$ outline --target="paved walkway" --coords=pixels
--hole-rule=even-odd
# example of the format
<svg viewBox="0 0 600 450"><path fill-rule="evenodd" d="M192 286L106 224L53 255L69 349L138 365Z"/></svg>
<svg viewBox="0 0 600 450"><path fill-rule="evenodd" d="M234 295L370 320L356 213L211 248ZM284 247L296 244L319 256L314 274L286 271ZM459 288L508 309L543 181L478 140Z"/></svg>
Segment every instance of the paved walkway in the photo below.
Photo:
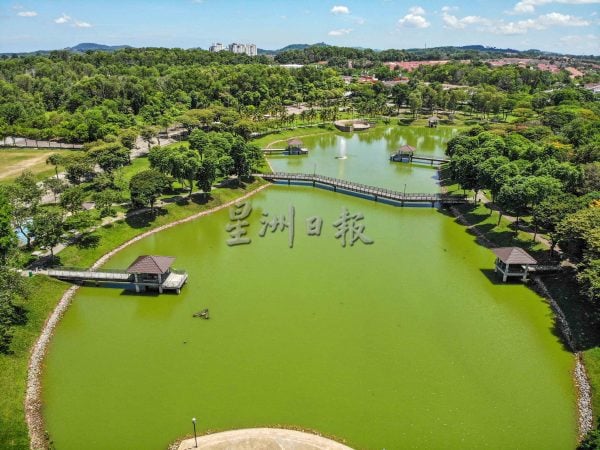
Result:
<svg viewBox="0 0 600 450"><path fill-rule="evenodd" d="M535 234L535 241L544 245L549 249L551 246L551 242L542 235L533 233L532 231L522 226L521 222L518 230L527 233L532 236L532 240ZM478 195L477 199L484 203L486 205L489 203L493 205L493 202L484 195L481 191ZM510 223L516 223L516 217L508 215L504 213L503 214L502 218L506 220ZM561 255L561 249L557 246L555 246L555 252Z"/></svg>
<svg viewBox="0 0 600 450"><path fill-rule="evenodd" d="M177 450L191 450L196 448L205 450L326 450L352 450L351 448L326 438L312 434L291 430L267 428L254 428L229 431L198 437L196 446L193 438L182 441Z"/></svg>

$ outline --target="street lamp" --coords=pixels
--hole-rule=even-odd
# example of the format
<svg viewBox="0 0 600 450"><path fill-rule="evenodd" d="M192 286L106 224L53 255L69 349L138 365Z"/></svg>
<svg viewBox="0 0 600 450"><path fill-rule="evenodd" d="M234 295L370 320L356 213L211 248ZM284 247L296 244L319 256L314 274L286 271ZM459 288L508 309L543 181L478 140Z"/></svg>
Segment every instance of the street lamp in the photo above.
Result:
<svg viewBox="0 0 600 450"><path fill-rule="evenodd" d="M195 448L197 448L197 443L196 426L196 417L192 418L193 428L194 432Z"/></svg>

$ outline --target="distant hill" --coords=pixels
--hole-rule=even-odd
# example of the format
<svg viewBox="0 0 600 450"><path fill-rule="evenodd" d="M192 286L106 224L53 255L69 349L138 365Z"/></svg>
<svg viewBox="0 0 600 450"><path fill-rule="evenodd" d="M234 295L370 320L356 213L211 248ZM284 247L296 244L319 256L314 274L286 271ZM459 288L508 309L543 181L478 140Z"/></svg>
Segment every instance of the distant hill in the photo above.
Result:
<svg viewBox="0 0 600 450"><path fill-rule="evenodd" d="M73 47L68 47L64 49L66 50L75 52L98 51L114 51L126 48L132 48L131 46L125 45L117 45L113 46L94 43L81 43Z"/></svg>
<svg viewBox="0 0 600 450"><path fill-rule="evenodd" d="M312 44L294 44L288 45L280 49L274 50L258 49L257 51L259 55L275 55L286 51L299 50L303 50L307 48L314 47L328 47L329 45L323 42Z"/></svg>

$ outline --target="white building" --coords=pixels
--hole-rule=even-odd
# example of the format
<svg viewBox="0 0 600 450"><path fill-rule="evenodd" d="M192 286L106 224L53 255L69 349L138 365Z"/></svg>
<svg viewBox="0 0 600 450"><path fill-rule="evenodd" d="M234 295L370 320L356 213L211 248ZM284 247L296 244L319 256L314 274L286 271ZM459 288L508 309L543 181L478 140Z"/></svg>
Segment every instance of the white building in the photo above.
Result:
<svg viewBox="0 0 600 450"><path fill-rule="evenodd" d="M209 47L209 51L212 52L217 52L221 51L225 49L222 43L214 43Z"/></svg>
<svg viewBox="0 0 600 450"><path fill-rule="evenodd" d="M249 56L257 56L257 48L255 44L249 44L233 43L228 46L230 52L237 54L245 54Z"/></svg>

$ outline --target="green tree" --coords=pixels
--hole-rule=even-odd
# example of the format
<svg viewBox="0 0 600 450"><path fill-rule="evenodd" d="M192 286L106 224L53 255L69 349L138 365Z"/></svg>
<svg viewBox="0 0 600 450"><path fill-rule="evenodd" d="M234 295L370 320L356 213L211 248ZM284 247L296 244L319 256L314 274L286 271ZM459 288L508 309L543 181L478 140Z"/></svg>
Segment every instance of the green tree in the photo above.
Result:
<svg viewBox="0 0 600 450"><path fill-rule="evenodd" d="M66 189L67 185L65 181L57 177L51 177L43 181L43 185L45 189L51 191L54 197L54 201L56 202L58 198L58 195L62 193Z"/></svg>
<svg viewBox="0 0 600 450"><path fill-rule="evenodd" d="M136 206L150 206L152 212L154 212L154 205L156 201L163 192L170 187L170 181L167 176L153 169L149 169L138 173L131 178L129 186L132 203Z"/></svg>
<svg viewBox="0 0 600 450"><path fill-rule="evenodd" d="M82 205L85 200L86 196L85 190L80 186L73 186L66 189L62 194L60 199L60 203L61 207L72 214L77 212L82 209Z"/></svg>
<svg viewBox="0 0 600 450"><path fill-rule="evenodd" d="M12 222L12 209L6 194L4 190L0 190L0 265L5 264L9 254L17 247L17 239Z"/></svg>
<svg viewBox="0 0 600 450"><path fill-rule="evenodd" d="M58 180L58 166L63 164L64 159L63 156L57 153L56 153L49 155L47 159L46 160L46 164L50 164L54 166L55 170L55 175Z"/></svg>
<svg viewBox="0 0 600 450"><path fill-rule="evenodd" d="M118 143L115 142L98 146L91 149L88 153L91 159L106 173L110 175L117 169L130 163L130 151Z"/></svg>
<svg viewBox="0 0 600 450"><path fill-rule="evenodd" d="M569 215L577 211L579 206L575 195L563 194L549 196L539 203L534 205L532 209L532 216L535 229L534 240L539 228L546 230L550 239L551 245L550 251L553 252L558 241L558 237L556 233L556 226Z"/></svg>
<svg viewBox="0 0 600 450"><path fill-rule="evenodd" d="M33 218L31 226L32 232L35 238L36 245L43 249L49 250L52 258L54 257L54 247L60 243L63 232L63 227L64 225L62 212L55 208L45 208L40 210Z"/></svg>
<svg viewBox="0 0 600 450"><path fill-rule="evenodd" d="M422 96L420 91L417 90L412 92L409 96L408 100L409 106L411 113L413 116L413 118L416 118L423 105L423 101Z"/></svg>
<svg viewBox="0 0 600 450"><path fill-rule="evenodd" d="M508 180L507 183L503 185L498 194L496 202L503 211L516 217L516 231L518 234L520 217L526 213L528 205L531 201L531 190L527 183L527 177L518 176ZM499 222L502 214L501 212L500 214Z"/></svg>
<svg viewBox="0 0 600 450"><path fill-rule="evenodd" d="M200 155L202 157L206 148L208 147L209 141L207 133L200 129L195 129L190 133L189 140L190 148L197 151Z"/></svg>
<svg viewBox="0 0 600 450"><path fill-rule="evenodd" d="M30 247L31 243L32 234L29 226L32 218L36 214L41 198L41 191L37 185L34 175L30 172L26 171L21 174L13 183L7 186L6 192L12 212L12 216L13 222L18 230L26 239L27 246Z"/></svg>
<svg viewBox="0 0 600 450"><path fill-rule="evenodd" d="M95 203L95 207L99 213L101 217L109 216L114 214L114 210L112 209L112 205L121 201L122 201L122 197L119 191L108 189L94 193L93 198Z"/></svg>
<svg viewBox="0 0 600 450"><path fill-rule="evenodd" d="M217 162L213 156L206 156L202 161L198 170L197 175L198 187L208 196L211 190L213 184L216 178Z"/></svg>

